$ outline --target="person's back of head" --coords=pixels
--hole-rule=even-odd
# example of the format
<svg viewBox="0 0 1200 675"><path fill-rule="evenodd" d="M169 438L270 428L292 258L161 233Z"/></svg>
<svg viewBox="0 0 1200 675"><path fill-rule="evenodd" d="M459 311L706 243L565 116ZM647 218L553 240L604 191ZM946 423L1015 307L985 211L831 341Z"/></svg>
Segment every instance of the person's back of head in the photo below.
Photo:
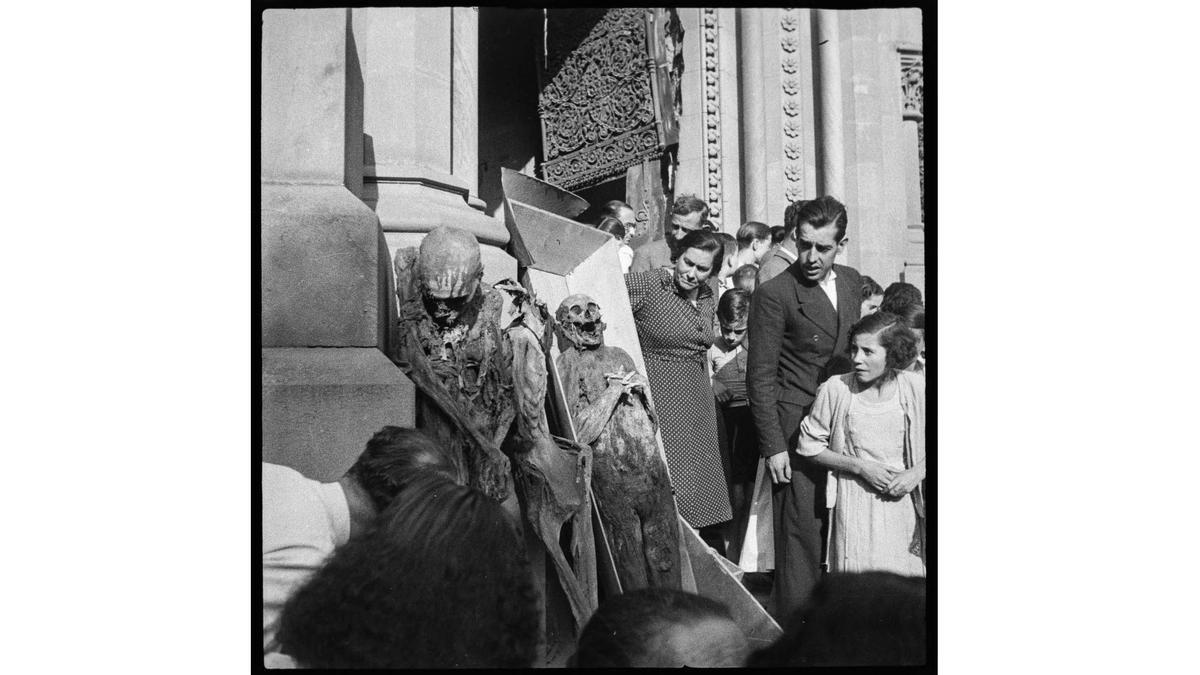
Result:
<svg viewBox="0 0 1200 675"><path fill-rule="evenodd" d="M466 484L466 469L453 460L441 446L423 431L393 426L385 426L369 440L364 451L346 473L362 487L369 496L377 512L382 512L419 471L433 471L458 484Z"/></svg>
<svg viewBox="0 0 1200 675"><path fill-rule="evenodd" d="M771 227L771 236L773 245L777 245L782 242L787 234L787 231L785 227L777 225Z"/></svg>
<svg viewBox="0 0 1200 675"><path fill-rule="evenodd" d="M746 264L736 269L732 275L735 288L743 290L752 293L756 287L758 268L750 264Z"/></svg>
<svg viewBox="0 0 1200 675"><path fill-rule="evenodd" d="M623 242L626 235L626 229L619 219L609 216L605 216L596 224L596 228L609 234L619 242Z"/></svg>
<svg viewBox="0 0 1200 675"><path fill-rule="evenodd" d="M572 665L579 668L634 667L738 667L744 665L748 642L741 630L732 620L726 607L714 600L672 589L657 588L632 591L604 601L592 616L580 635L576 653L572 658Z"/></svg>
<svg viewBox="0 0 1200 675"><path fill-rule="evenodd" d="M499 504L477 491L456 484L426 471L412 480L366 535L343 546L315 576L292 596L284 610L279 637L283 652L306 668L387 668L530 667L535 657L538 625L537 594L524 552L524 543L510 517Z"/></svg>
<svg viewBox="0 0 1200 675"><path fill-rule="evenodd" d="M751 667L887 665L924 665L926 661L926 584L924 578L902 576L881 571L857 574L833 574L822 580L809 603L794 615L784 635L774 644L752 655L747 664Z"/></svg>
<svg viewBox="0 0 1200 675"><path fill-rule="evenodd" d="M772 238L772 228L763 223L755 221L748 221L740 227L736 235L736 239L739 249L747 249L756 241L766 240Z"/></svg>
<svg viewBox="0 0 1200 675"><path fill-rule="evenodd" d="M883 294L883 289L872 277L865 275L861 275L861 288L862 290L861 299L866 300L874 296Z"/></svg>
<svg viewBox="0 0 1200 675"><path fill-rule="evenodd" d="M907 316L910 312L913 305L923 306L923 298L919 289L913 285L905 282L896 282L891 284L884 290L883 299L880 305L880 310L901 316Z"/></svg>

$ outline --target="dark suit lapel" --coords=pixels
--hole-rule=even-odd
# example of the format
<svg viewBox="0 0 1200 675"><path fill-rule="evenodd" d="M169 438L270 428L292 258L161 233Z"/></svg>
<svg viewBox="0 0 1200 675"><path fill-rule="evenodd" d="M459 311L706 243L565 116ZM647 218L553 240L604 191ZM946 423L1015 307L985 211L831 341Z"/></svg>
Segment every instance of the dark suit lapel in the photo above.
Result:
<svg viewBox="0 0 1200 675"><path fill-rule="evenodd" d="M861 306L861 288L856 288L851 280L850 275L840 272L835 280L838 298L838 304L839 330L844 330L848 332L853 323L860 318Z"/></svg>
<svg viewBox="0 0 1200 675"><path fill-rule="evenodd" d="M805 285L800 280L799 273L794 264L787 272L795 279L796 296L799 307L801 313L830 336L836 339L838 327L838 316L824 291L815 285ZM839 301L841 296L839 287Z"/></svg>

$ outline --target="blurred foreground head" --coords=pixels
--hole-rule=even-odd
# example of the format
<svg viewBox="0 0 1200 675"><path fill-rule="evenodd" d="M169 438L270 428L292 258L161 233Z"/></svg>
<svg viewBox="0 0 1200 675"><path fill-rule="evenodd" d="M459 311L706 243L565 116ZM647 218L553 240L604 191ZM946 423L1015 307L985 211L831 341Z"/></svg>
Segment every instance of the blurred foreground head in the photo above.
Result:
<svg viewBox="0 0 1200 675"><path fill-rule="evenodd" d="M629 667L739 667L744 664L748 649L746 638L723 605L713 600L681 591L660 588L631 591L604 602L588 622L580 636L573 666L580 668Z"/></svg>
<svg viewBox="0 0 1200 675"><path fill-rule="evenodd" d="M283 651L305 668L379 668L530 667L534 659L538 629L537 594L515 525L497 502L470 488L459 486L431 472L422 472L400 494L366 535L343 546L317 574L290 599L284 610L279 637Z"/></svg>
<svg viewBox="0 0 1200 675"><path fill-rule="evenodd" d="M775 644L754 654L747 665L753 667L885 665L923 665L927 663L926 646L926 582L924 578L908 577L882 572L856 574L833 574L821 581L808 605L797 612L786 632Z"/></svg>

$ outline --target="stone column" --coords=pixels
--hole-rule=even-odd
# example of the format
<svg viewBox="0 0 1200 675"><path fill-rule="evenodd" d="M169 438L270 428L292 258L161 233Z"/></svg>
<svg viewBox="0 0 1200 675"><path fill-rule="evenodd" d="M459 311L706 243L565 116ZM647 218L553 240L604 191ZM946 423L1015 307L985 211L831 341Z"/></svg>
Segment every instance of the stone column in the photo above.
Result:
<svg viewBox="0 0 1200 675"><path fill-rule="evenodd" d="M262 459L292 466L318 480L336 480L360 454L371 435L385 424L412 426L414 390L410 382L388 358L392 323L389 257L377 217L356 194L362 189L362 81L349 21L350 9L298 10L271 9L262 14L261 203Z"/></svg>
<svg viewBox="0 0 1200 675"><path fill-rule="evenodd" d="M478 14L474 8L424 7L354 9L353 28L363 66L366 147L364 177L364 200L377 212L391 256L399 248L418 245L425 234L440 224L471 231L481 243L486 282L516 275L516 261L502 250L510 238L502 222L481 212L484 203L477 198L478 130Z"/></svg>
<svg viewBox="0 0 1200 675"><path fill-rule="evenodd" d="M738 61L740 69L742 148L742 219L771 223L767 211L767 200L768 192L766 163L768 156L766 127L764 115L766 104L764 86L763 51L766 47L763 37L764 9L742 8L738 10Z"/></svg>
<svg viewBox="0 0 1200 675"><path fill-rule="evenodd" d="M838 22L838 10L814 10L817 36L816 55L818 77L817 94L820 123L819 150L821 172L819 193L833 196L845 202L845 188L843 126L843 107L841 65L841 45Z"/></svg>

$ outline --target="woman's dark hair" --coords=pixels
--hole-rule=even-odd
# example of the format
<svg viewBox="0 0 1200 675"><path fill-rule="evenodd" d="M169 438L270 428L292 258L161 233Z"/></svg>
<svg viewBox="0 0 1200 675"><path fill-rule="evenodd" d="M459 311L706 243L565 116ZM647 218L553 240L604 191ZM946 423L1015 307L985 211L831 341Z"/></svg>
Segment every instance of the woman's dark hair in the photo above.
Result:
<svg viewBox="0 0 1200 675"><path fill-rule="evenodd" d="M736 288L727 291L721 296L718 303L717 312L718 319L721 324L735 324L748 318L751 299L751 292Z"/></svg>
<svg viewBox="0 0 1200 675"><path fill-rule="evenodd" d="M690 626L707 619L731 619L728 609L720 603L701 596L667 588L654 588L630 591L605 601L592 616L580 634L573 665L579 668L635 667L654 661L654 651L660 647L663 634L675 625Z"/></svg>
<svg viewBox="0 0 1200 675"><path fill-rule="evenodd" d="M775 245L781 243L787 234L787 231L785 227L776 225L771 227L771 232L772 244Z"/></svg>
<svg viewBox="0 0 1200 675"><path fill-rule="evenodd" d="M385 426L368 441L363 452L347 472L368 494L377 512L382 512L420 470L433 471L458 484L466 484L465 468L456 463L432 438L423 431L395 426Z"/></svg>
<svg viewBox="0 0 1200 675"><path fill-rule="evenodd" d="M917 338L910 328L907 321L894 314L880 310L861 319L851 327L849 338L852 344L855 337L861 334L879 334L879 343L886 351L886 366L891 369L900 370L910 365L917 356Z"/></svg>
<svg viewBox="0 0 1200 675"><path fill-rule="evenodd" d="M626 232L624 225L617 218L609 216L605 216L597 223L595 227L600 230L608 233L620 242L624 239Z"/></svg>
<svg viewBox="0 0 1200 675"><path fill-rule="evenodd" d="M736 235L736 240L738 244L739 248L749 248L754 241L768 238L772 236L772 232L770 227L763 223L755 221L748 221L740 227Z"/></svg>
<svg viewBox="0 0 1200 675"><path fill-rule="evenodd" d="M889 285L883 294L883 298L880 307L880 311L886 311L901 316L905 316L913 305L923 305L923 298L919 289L911 284L903 282L896 282Z"/></svg>
<svg viewBox="0 0 1200 675"><path fill-rule="evenodd" d="M501 505L481 493L427 473L413 480L365 534L346 543L285 605L278 635L283 651L308 668L373 668L530 667L535 657L538 627L537 594L524 552L524 541Z"/></svg>
<svg viewBox="0 0 1200 675"><path fill-rule="evenodd" d="M785 634L774 644L754 654L746 664L751 667L831 666L878 665L884 666L923 665L927 664L926 579L881 572L855 574L831 574L819 583L809 603L790 618Z"/></svg>
<svg viewBox="0 0 1200 675"><path fill-rule="evenodd" d="M836 242L840 242L845 236L848 224L848 219L845 206L834 197L826 195L806 202L794 202L785 211L785 227L789 232L794 232L797 228L806 223L817 230L832 224L837 228ZM802 204L799 208L793 209L797 204Z"/></svg>
<svg viewBox="0 0 1200 675"><path fill-rule="evenodd" d="M722 267L723 261L724 246L715 233L702 229L697 229L691 231L679 241L675 248L676 253L672 260L692 248L713 254L712 274L716 275Z"/></svg>
<svg viewBox="0 0 1200 675"><path fill-rule="evenodd" d="M862 300L866 300L876 295L882 295L884 291L882 287L870 277L866 275L861 275Z"/></svg>

